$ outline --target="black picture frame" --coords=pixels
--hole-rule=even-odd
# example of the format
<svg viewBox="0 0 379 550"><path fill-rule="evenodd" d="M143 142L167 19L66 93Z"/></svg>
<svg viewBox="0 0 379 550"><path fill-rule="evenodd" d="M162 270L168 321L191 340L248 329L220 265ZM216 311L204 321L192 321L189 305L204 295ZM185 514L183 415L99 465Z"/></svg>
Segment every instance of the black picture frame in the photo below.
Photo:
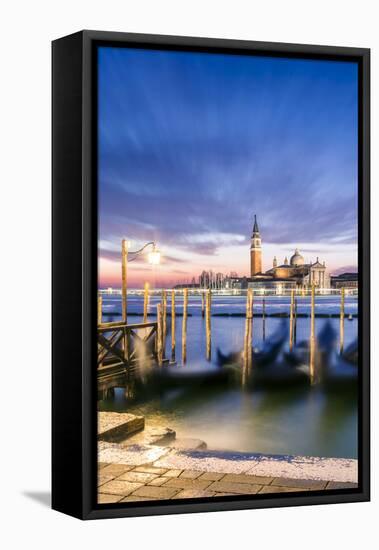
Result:
<svg viewBox="0 0 379 550"><path fill-rule="evenodd" d="M232 40L106 32L85 30L52 42L52 123L53 237L52 386L52 508L82 519L87 519L291 506L367 501L370 497L370 50L360 48L290 44ZM102 505L96 504L97 453L96 444L96 377L94 369L96 346L97 245L96 146L97 140L96 115L96 48L99 44L136 46L146 48L203 51L317 59L355 60L359 67L359 153L358 157L359 185L358 223L359 231L359 347L360 366L359 389L359 488L320 492L266 495L184 500Z"/></svg>

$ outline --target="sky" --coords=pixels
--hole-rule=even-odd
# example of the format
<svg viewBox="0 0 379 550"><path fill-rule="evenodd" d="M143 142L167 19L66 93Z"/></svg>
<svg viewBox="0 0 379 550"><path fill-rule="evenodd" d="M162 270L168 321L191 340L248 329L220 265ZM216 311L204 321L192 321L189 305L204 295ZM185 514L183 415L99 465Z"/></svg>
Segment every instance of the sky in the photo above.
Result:
<svg viewBox="0 0 379 550"><path fill-rule="evenodd" d="M161 253L161 265L152 268L144 254L128 264L128 286L139 288L147 281L156 286L169 286L190 281L204 270L249 276L249 251L254 213L257 217L262 239L263 268L270 269L274 254L280 263L298 247L306 261L325 261L329 273L357 270L357 200L358 195L357 152L358 77L356 63L343 62L105 47L99 47L98 63L99 286L119 287L121 276L120 252L122 238L128 239L130 250L136 250L149 241L155 241Z"/></svg>

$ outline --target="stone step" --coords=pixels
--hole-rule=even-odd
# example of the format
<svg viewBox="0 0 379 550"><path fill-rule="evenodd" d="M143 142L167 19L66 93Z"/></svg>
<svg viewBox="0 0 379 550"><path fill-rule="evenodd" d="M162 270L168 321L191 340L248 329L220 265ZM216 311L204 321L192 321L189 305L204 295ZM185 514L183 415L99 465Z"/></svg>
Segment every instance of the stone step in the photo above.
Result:
<svg viewBox="0 0 379 550"><path fill-rule="evenodd" d="M154 427L145 426L144 431L133 435L125 441L124 445L143 445L141 446L152 445L163 446L170 445L174 441L176 436L176 432L170 428Z"/></svg>
<svg viewBox="0 0 379 550"><path fill-rule="evenodd" d="M145 420L143 416L138 416L127 413L105 412L98 412L98 437L99 441L117 442L123 441L131 436L131 435L144 429L145 424Z"/></svg>

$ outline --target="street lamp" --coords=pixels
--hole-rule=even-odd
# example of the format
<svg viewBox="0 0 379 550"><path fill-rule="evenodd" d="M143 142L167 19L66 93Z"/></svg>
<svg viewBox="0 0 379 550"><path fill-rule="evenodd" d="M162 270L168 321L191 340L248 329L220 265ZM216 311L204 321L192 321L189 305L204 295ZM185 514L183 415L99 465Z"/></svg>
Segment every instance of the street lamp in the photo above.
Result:
<svg viewBox="0 0 379 550"><path fill-rule="evenodd" d="M125 238L122 241L122 318L123 322L127 323L127 263L135 260L138 256L142 254L147 247L152 246L152 250L148 256L148 260L151 265L158 265L160 262L160 253L156 246L156 243L153 241L147 243L140 249L136 251L129 251L128 248L129 243Z"/></svg>

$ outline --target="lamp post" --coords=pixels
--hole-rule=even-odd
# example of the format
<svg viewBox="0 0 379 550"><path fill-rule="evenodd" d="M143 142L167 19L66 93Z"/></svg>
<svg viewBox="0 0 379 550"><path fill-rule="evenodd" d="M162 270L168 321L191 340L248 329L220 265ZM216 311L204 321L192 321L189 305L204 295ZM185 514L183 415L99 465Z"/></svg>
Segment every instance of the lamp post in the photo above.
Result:
<svg viewBox="0 0 379 550"><path fill-rule="evenodd" d="M129 247L127 239L123 239L122 242L122 321L127 324L127 266L128 262L134 261L147 247L152 246L152 252L149 253L148 258L149 263L153 265L158 265L160 262L160 253L157 248L155 242L153 241L147 243L140 249L136 251L129 251Z"/></svg>

